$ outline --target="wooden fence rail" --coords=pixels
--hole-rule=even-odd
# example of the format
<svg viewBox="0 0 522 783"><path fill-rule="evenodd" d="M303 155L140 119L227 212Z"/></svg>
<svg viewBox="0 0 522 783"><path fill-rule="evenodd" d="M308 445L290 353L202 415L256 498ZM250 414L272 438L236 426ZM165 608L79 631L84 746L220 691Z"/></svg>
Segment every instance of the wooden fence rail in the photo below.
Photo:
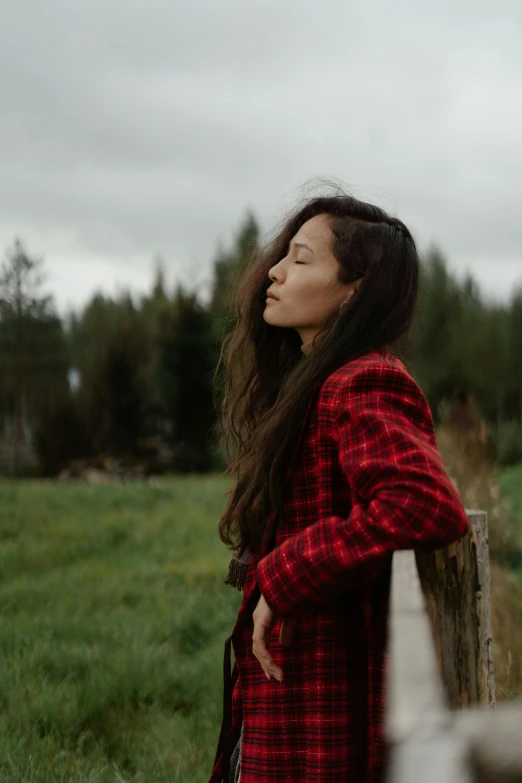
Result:
<svg viewBox="0 0 522 783"><path fill-rule="evenodd" d="M471 531L466 537L446 549L428 553L396 552L393 561L390 618L387 730L389 754L386 780L392 783L522 783L522 701L495 707L495 695L490 612L490 579L486 512L467 510Z"/></svg>

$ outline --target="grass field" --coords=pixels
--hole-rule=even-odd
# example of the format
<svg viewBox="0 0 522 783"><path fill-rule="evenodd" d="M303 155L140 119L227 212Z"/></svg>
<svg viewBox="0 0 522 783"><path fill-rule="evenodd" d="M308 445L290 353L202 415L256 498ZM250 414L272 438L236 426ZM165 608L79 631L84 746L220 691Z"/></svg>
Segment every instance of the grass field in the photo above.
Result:
<svg viewBox="0 0 522 783"><path fill-rule="evenodd" d="M241 597L237 591L223 586L230 555L217 536L216 524L224 504L225 480L212 477L164 480L158 488L139 484L118 486L59 485L48 482L0 482L0 781L93 781L162 781L192 783L209 780L221 717L223 644L233 625Z"/></svg>
<svg viewBox="0 0 522 783"><path fill-rule="evenodd" d="M90 486L44 482L0 482L0 781L31 783L126 781L154 783L206 783L211 769L221 718L223 642L234 624L241 594L223 585L230 555L217 536L216 524L224 504L225 480L215 477L164 479L157 485ZM522 531L522 466L502 472L500 486L509 496L513 518ZM512 623L519 607L502 603Z"/></svg>
<svg viewBox="0 0 522 783"><path fill-rule="evenodd" d="M500 474L500 488L504 496L509 499L510 512L515 529L515 535L522 547L522 465L517 465L504 469ZM522 569L519 576L522 578Z"/></svg>

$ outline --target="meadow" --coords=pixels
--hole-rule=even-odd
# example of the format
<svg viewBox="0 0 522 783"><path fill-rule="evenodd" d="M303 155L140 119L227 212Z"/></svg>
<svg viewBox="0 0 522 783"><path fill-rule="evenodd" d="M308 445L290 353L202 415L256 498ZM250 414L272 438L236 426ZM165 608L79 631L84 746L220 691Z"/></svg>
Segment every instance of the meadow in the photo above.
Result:
<svg viewBox="0 0 522 783"><path fill-rule="evenodd" d="M51 481L0 482L0 781L23 783L132 781L136 783L205 783L210 775L221 721L223 644L233 625L242 595L224 584L230 553L219 540L216 528L228 484L218 476L162 479L155 483L116 485L59 484ZM502 491L510 500L510 512L518 533L522 530L522 466L504 471L499 478ZM503 620L497 620L499 641L506 623L515 626L520 618L520 604L510 591L512 605L502 601ZM503 570L495 578L522 583L522 572ZM512 668L506 697L516 695Z"/></svg>
<svg viewBox="0 0 522 783"><path fill-rule="evenodd" d="M234 623L241 596L237 591L222 584L228 570L229 552L217 537L216 524L223 505L226 482L217 476L162 480L159 485L138 484L103 486L46 482L0 482L0 781L31 783L128 781L204 783L210 775L221 720L223 643Z"/></svg>

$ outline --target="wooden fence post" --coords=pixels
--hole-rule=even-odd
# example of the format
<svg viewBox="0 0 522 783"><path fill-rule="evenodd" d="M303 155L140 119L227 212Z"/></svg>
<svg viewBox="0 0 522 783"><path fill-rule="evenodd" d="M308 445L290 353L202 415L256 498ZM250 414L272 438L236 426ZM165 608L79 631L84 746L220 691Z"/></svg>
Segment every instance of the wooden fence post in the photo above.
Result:
<svg viewBox="0 0 522 783"><path fill-rule="evenodd" d="M448 708L437 668L436 653L413 551L399 551L393 555L390 614L389 660L386 729L389 752L385 777L386 783L456 783L471 783L472 779L468 772L465 757L467 746L454 735L451 712Z"/></svg>
<svg viewBox="0 0 522 783"><path fill-rule="evenodd" d="M471 530L464 538L444 549L416 553L417 566L430 618L440 674L450 708L456 709L478 704L495 705L495 689L492 646L490 604L490 579L487 516L485 511L467 510Z"/></svg>
<svg viewBox="0 0 522 783"><path fill-rule="evenodd" d="M444 550L414 555L412 551L396 552L393 558L390 615L387 722L388 756L385 777L387 783L491 783L522 783L522 701L492 709L495 697L489 607L489 562L487 544L487 518L485 512L467 511L472 530L464 539ZM454 707L469 707L465 709L449 709L450 700Z"/></svg>

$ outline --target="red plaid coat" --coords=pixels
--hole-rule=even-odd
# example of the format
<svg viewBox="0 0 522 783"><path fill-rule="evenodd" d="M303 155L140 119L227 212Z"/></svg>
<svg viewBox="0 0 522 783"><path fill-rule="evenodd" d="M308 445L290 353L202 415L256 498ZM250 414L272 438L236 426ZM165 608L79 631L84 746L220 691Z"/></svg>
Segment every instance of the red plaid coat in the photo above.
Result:
<svg viewBox="0 0 522 783"><path fill-rule="evenodd" d="M308 406L286 491L282 516L269 518L273 529L272 545L250 560L241 607L230 639L235 657L231 683L225 669L225 684L231 692L231 715L224 715L210 783L222 782L224 757L237 742L243 724L240 783L376 783L382 773L385 747L383 727L385 692L387 617L392 554L395 549L442 548L469 532L468 520L458 493L445 471L436 443L430 409L421 390L400 360L383 348L344 365L326 379ZM269 648L274 661L284 672L283 682L267 678L252 651L253 613L261 594L277 615L298 617L297 629L290 647L279 645L280 618L272 630Z"/></svg>

